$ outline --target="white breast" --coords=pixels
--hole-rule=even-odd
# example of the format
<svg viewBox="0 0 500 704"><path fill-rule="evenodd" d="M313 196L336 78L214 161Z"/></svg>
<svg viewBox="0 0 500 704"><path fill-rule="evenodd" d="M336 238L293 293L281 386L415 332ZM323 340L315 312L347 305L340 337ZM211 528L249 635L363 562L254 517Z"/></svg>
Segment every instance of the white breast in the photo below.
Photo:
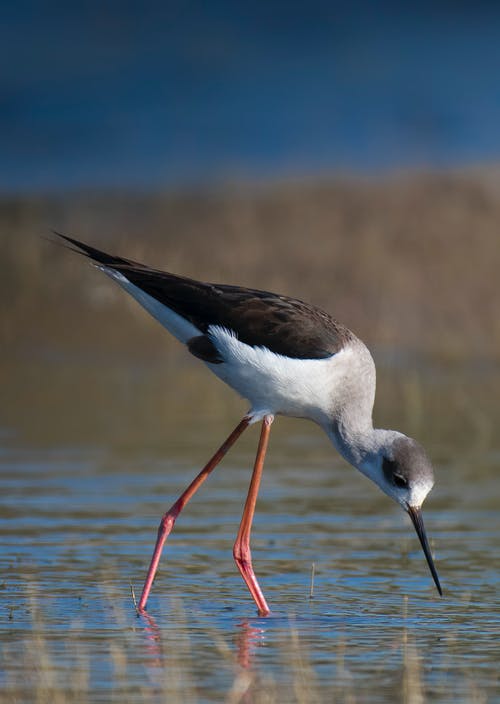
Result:
<svg viewBox="0 0 500 704"><path fill-rule="evenodd" d="M239 341L232 332L220 327L213 326L208 330L211 338L223 358L225 363L207 365L212 371L251 403L251 414L255 422L267 414L278 414L311 419L323 426L333 418L339 409L349 402L349 396L368 384L366 396L370 415L374 396L374 379L371 374L373 366L368 350L360 343L371 361L367 363L357 344L349 345L336 354L324 359L295 359L275 354L266 348L250 346ZM367 379L367 365L370 371Z"/></svg>
<svg viewBox="0 0 500 704"><path fill-rule="evenodd" d="M276 354L263 347L254 347L239 341L234 333L220 326L211 326L208 333L224 362L217 364L206 363L210 370L250 402L252 420L257 421L267 414L278 414L312 419L330 432L332 420L341 419L352 427L370 421L375 391L375 369L371 355L363 343L356 338L339 352L325 359L296 359ZM116 281L181 342L186 343L190 339L203 333L194 325L134 285L121 273L109 267L98 267Z"/></svg>

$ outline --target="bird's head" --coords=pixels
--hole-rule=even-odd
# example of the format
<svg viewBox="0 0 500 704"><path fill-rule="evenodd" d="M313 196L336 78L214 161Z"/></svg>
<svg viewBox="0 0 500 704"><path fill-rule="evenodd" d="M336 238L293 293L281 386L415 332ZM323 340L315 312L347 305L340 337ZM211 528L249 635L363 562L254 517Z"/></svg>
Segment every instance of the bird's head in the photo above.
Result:
<svg viewBox="0 0 500 704"><path fill-rule="evenodd" d="M432 464L423 447L416 441L404 435L390 431L385 431L387 434L376 455L372 461L376 466L372 468L371 476L384 492L400 504L409 515L417 533L433 578L439 593L443 594L426 535L421 511L421 507L425 498L434 485L434 476Z"/></svg>
<svg viewBox="0 0 500 704"><path fill-rule="evenodd" d="M377 456L379 485L383 491L400 504L406 511L410 507L421 507L424 500L434 485L434 474L431 462L424 448L416 441L402 434L394 433L394 437L389 444L385 444L380 450Z"/></svg>

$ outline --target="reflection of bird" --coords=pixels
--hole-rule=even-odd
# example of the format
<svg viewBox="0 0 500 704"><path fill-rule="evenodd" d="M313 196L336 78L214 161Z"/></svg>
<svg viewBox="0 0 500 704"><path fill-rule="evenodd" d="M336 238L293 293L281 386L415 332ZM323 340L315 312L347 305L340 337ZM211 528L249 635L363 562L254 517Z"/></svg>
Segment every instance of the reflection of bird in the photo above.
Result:
<svg viewBox="0 0 500 704"><path fill-rule="evenodd" d="M250 402L250 409L233 432L161 520L156 544L138 608L144 611L165 541L182 509L248 425L262 420L262 426L255 464L239 530L233 551L234 559L262 616L270 611L253 571L250 548L251 526L272 422L277 414L311 419L323 428L341 455L405 509L412 520L439 593L441 589L422 521L421 506L434 482L432 465L423 448L414 440L397 431L377 429L372 426L372 411L375 394L375 366L368 349L350 330L319 309L302 301L273 293L234 286L205 283L153 269L127 259L110 255L67 236L60 235L118 283L213 372Z"/></svg>

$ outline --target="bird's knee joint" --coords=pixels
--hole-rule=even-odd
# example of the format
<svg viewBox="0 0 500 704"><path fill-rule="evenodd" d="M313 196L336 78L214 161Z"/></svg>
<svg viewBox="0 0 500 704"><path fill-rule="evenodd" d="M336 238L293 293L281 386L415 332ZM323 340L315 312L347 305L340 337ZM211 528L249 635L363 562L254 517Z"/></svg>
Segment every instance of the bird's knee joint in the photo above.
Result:
<svg viewBox="0 0 500 704"><path fill-rule="evenodd" d="M160 533L164 533L166 530L168 533L173 529L175 522L176 516L172 514L168 513L162 519L159 526L158 531Z"/></svg>
<svg viewBox="0 0 500 704"><path fill-rule="evenodd" d="M233 546L233 557L238 567L245 569L245 570L252 567L251 558L251 554L249 550L244 550L238 545Z"/></svg>

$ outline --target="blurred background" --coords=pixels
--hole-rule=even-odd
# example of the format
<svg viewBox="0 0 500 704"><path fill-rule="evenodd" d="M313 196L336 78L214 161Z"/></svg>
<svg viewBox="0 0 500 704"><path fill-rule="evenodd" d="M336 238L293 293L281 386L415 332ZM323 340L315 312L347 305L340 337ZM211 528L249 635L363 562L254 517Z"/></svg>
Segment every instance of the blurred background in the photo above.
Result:
<svg viewBox="0 0 500 704"><path fill-rule="evenodd" d="M391 2L270 3L257 9L244 4L187 2L11 3L4 8L0 32L0 289L4 303L0 315L0 332L4 394L12 386L3 415L30 404L44 378L52 382L39 393L43 405L51 395L61 375L41 371L26 385L25 364L31 369L100 354L114 364L132 354L160 365L166 353L177 354L178 348L157 326L80 260L46 241L53 227L150 264L210 280L233 282L291 293L321 305L352 327L373 349L379 366L406 379L425 363L496 374L500 348L499 290L500 157L500 9L496 3L435 2L409 6Z"/></svg>
<svg viewBox="0 0 500 704"><path fill-rule="evenodd" d="M65 191L84 188L178 188L195 184L203 188L233 181L283 179L351 172L375 175L390 169L495 164L499 153L500 91L497 83L500 60L500 10L495 2L424 2L414 6L385 1L287 3L275 1L258 8L248 4L219 1L207 3L187 1L135 2L11 3L4 8L0 31L1 81L0 188L4 193Z"/></svg>
<svg viewBox="0 0 500 704"><path fill-rule="evenodd" d="M240 701L238 646L256 666L245 675L264 695L244 701L401 701L492 702L498 689L498 519L500 311L500 4L496 2L284 2L252 3L183 1L37 2L22 0L2 5L0 30L0 628L6 633L1 687L15 701L108 701L111 689L121 701L196 701L185 689L193 681L203 701ZM153 590L152 609L162 628L172 628L163 655L149 646L166 638L136 620L127 589L131 579L139 590L159 516L246 410L246 405L192 357L122 291L80 257L51 242L53 229L150 265L208 280L270 289L315 302L351 328L371 347L378 368L375 424L400 430L423 441L435 465L437 481L424 513L446 596L437 599L415 538L398 507L344 463L315 426L288 418L275 423L253 541L259 576L279 617L247 627L252 608L230 558L255 446L257 432L249 430L177 526ZM189 616L172 617L168 595L185 599ZM306 603L312 560L316 565L316 599ZM282 672L276 664L292 642L298 652ZM155 666L164 698L148 688ZM175 661L183 636L192 651ZM269 677L281 684L270 700ZM300 614L291 638L289 614ZM172 659L178 698L168 677ZM193 603L201 625L193 630Z"/></svg>

